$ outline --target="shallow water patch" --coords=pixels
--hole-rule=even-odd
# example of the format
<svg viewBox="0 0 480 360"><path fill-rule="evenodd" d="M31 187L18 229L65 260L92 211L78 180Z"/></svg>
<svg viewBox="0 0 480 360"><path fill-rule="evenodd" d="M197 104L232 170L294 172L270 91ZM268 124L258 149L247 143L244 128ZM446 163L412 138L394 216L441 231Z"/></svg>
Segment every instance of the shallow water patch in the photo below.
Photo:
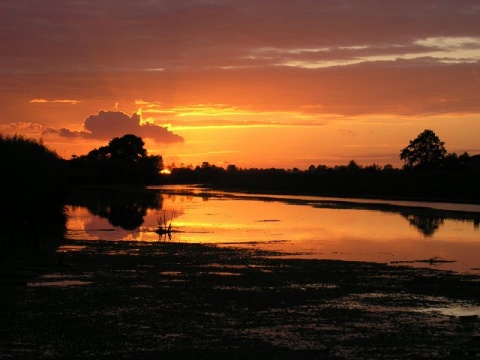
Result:
<svg viewBox="0 0 480 360"><path fill-rule="evenodd" d="M65 252L72 252L83 251L86 247L87 246L79 245L63 245L59 247L56 252L58 253Z"/></svg>
<svg viewBox="0 0 480 360"><path fill-rule="evenodd" d="M27 287L43 287L56 286L60 287L73 286L80 286L87 285L92 283L91 281L87 281L75 279L69 277L62 274L56 273L47 274L40 276L39 280L35 281L27 282Z"/></svg>
<svg viewBox="0 0 480 360"><path fill-rule="evenodd" d="M321 283L309 283L305 284L292 284L286 287L292 289L304 291L310 290L327 289L337 289L339 286L335 284Z"/></svg>
<svg viewBox="0 0 480 360"><path fill-rule="evenodd" d="M56 286L60 287L75 286L79 286L88 285L92 283L93 282L78 280L68 280L64 279L66 280L50 281L43 281L29 282L27 283L27 287L43 287Z"/></svg>
<svg viewBox="0 0 480 360"><path fill-rule="evenodd" d="M211 275L226 276L240 276L244 274L239 273L223 271L218 271L210 272L210 271L203 274L207 275Z"/></svg>
<svg viewBox="0 0 480 360"><path fill-rule="evenodd" d="M464 320L477 320L480 316L480 306L454 306L450 307L441 307L437 308L433 307L431 308L423 309L422 312L432 313L436 313L447 316L452 317L458 318Z"/></svg>
<svg viewBox="0 0 480 360"><path fill-rule="evenodd" d="M260 292L266 289L260 286L214 286L213 289L218 290L225 291L229 291L248 292ZM273 288L266 288L269 290L273 290Z"/></svg>
<svg viewBox="0 0 480 360"><path fill-rule="evenodd" d="M164 271L159 273L161 274L159 275L167 276L171 276L175 277L185 275L180 271Z"/></svg>

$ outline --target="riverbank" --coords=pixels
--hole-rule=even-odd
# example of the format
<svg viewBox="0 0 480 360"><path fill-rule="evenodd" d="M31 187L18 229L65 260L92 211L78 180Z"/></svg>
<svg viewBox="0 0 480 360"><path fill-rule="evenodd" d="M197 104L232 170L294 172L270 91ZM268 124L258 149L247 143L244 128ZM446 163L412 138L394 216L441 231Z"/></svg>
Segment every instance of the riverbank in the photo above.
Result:
<svg viewBox="0 0 480 360"><path fill-rule="evenodd" d="M215 166L209 166L193 169L181 168L174 168L170 175L163 176L161 182L167 184L202 184L217 189L232 191L243 191L261 193L323 196L336 197L350 197L384 199L467 203L480 204L480 192L477 185L480 179L480 173L477 168L460 171L415 171L404 169L389 169L349 167L342 166L331 168L321 167L304 171L296 169L292 170L278 169L239 169L233 166L226 170Z"/></svg>
<svg viewBox="0 0 480 360"><path fill-rule="evenodd" d="M268 251L235 249L218 246L164 242L141 243L135 242L70 241L65 243L57 253L38 258L18 274L20 263L9 274L4 264L2 268L0 305L2 322L0 337L0 358L37 359L41 358L150 359L203 359L259 359L345 359L466 358L480 355L479 277L448 272L356 262L286 259Z"/></svg>

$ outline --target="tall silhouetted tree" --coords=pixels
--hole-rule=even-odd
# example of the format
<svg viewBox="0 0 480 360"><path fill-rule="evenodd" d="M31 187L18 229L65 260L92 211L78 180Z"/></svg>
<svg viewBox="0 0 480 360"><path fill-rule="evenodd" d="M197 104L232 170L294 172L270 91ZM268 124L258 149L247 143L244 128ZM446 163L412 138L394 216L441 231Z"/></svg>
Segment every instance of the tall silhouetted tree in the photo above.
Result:
<svg viewBox="0 0 480 360"><path fill-rule="evenodd" d="M432 130L426 129L414 139L410 142L408 146L401 150L400 159L405 161L405 166L420 169L431 169L439 167L447 154L447 151L444 146L444 142L441 141Z"/></svg>

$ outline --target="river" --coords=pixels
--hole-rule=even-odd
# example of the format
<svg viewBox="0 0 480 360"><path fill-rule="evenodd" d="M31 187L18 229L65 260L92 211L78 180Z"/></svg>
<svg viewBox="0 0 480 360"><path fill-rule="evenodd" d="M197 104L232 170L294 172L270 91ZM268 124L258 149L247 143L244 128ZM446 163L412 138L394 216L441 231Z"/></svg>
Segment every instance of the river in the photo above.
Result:
<svg viewBox="0 0 480 360"><path fill-rule="evenodd" d="M480 205L356 199L238 193L218 191L189 186L154 186L147 189L148 196L125 192L119 196L108 196L97 201L93 198L84 203L76 202L67 206L67 238L72 240L153 241L171 241L191 243L210 243L225 246L247 247L281 252L283 256L322 259L335 259L353 261L364 261L432 268L467 273L480 274ZM174 232L168 235L158 235L155 231L159 225L171 225Z"/></svg>

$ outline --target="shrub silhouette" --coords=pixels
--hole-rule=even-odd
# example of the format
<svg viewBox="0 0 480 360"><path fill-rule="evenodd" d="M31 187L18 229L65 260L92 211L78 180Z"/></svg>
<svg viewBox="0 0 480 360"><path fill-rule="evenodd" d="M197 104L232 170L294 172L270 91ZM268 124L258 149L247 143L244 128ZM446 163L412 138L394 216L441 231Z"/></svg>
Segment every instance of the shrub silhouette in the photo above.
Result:
<svg viewBox="0 0 480 360"><path fill-rule="evenodd" d="M17 135L10 137L0 136L0 166L2 176L0 190L2 202L0 217L2 236L2 245L12 246L25 245L38 247L41 238L57 239L62 237L65 223L63 213L63 199L65 180L64 161L54 152L48 149L40 142Z"/></svg>

